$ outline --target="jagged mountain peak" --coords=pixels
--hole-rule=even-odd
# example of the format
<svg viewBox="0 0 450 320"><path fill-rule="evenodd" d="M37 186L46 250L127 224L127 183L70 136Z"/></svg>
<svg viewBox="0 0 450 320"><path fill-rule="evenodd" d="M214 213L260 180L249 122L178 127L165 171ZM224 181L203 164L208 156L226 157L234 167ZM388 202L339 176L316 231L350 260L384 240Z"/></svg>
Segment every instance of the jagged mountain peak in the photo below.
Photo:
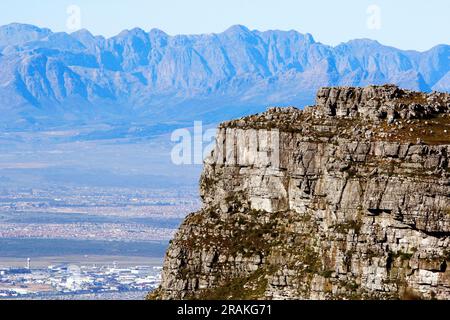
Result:
<svg viewBox="0 0 450 320"><path fill-rule="evenodd" d="M152 28L149 32L149 35L157 36L162 37L169 37L169 35L167 33L160 29L156 28Z"/></svg>
<svg viewBox="0 0 450 320"><path fill-rule="evenodd" d="M0 47L20 45L24 44L31 41L36 41L48 36L53 33L50 29L42 28L33 25L27 24L15 23L11 23L11 24L0 26Z"/></svg>
<svg viewBox="0 0 450 320"><path fill-rule="evenodd" d="M148 33L142 29L137 27L135 28L124 30L114 37L112 38L118 38L135 37L147 37L148 35Z"/></svg>
<svg viewBox="0 0 450 320"><path fill-rule="evenodd" d="M41 28L37 26L29 24L19 23L11 23L6 25L0 26L0 31L12 33L24 32L28 32L32 31L37 32L51 33L51 30L46 28Z"/></svg>
<svg viewBox="0 0 450 320"><path fill-rule="evenodd" d="M249 33L251 32L246 26L239 24L237 24L230 27L223 32L226 34L236 34Z"/></svg>
<svg viewBox="0 0 450 320"><path fill-rule="evenodd" d="M78 30L70 34L71 36L78 37L95 38L95 36L87 29L83 29L85 28Z"/></svg>

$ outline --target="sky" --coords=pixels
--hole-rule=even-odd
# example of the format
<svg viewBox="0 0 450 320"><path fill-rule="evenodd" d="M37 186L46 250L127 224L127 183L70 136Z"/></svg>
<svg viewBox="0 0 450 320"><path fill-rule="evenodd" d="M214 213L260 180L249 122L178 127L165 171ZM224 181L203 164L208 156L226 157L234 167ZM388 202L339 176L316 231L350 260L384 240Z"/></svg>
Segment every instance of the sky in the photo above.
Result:
<svg viewBox="0 0 450 320"><path fill-rule="evenodd" d="M1 0L0 5L0 26L15 22L32 24L58 31L72 32L79 28L86 28L96 35L113 36L123 30L138 27L148 31L156 27L171 35L182 34L219 33L236 24L242 24L253 30L296 30L300 32L312 34L316 40L329 45L335 45L355 38L369 38L397 48L424 51L438 44L450 44L450 0L444 0L265 0L94 0Z"/></svg>

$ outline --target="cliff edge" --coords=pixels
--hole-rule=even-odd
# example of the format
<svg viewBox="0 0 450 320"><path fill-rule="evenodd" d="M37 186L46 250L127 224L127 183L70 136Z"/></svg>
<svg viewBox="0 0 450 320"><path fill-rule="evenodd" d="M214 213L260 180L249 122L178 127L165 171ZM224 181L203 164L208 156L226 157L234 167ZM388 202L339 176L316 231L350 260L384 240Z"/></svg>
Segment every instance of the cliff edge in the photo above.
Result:
<svg viewBox="0 0 450 320"><path fill-rule="evenodd" d="M267 112L219 125L216 148L205 162L200 184L203 208L187 217L170 245L165 261L160 288L149 295L149 299L450 299L450 95L436 92L428 94L403 90L393 85L362 87L323 88L318 92L316 106L299 110L295 108L270 108Z"/></svg>

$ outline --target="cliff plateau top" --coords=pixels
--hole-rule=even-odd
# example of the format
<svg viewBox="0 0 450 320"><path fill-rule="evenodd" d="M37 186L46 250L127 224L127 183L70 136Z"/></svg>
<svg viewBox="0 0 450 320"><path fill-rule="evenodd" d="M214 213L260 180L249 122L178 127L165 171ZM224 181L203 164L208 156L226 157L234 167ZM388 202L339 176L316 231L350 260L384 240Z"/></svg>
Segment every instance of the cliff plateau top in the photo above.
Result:
<svg viewBox="0 0 450 320"><path fill-rule="evenodd" d="M282 131L295 132L300 132L312 138L329 139L336 137L346 137L353 139L359 136L370 139L417 143L435 144L450 144L450 94L438 92L426 93L405 90L393 85L382 85L384 86L352 87L327 87L319 89L316 99L316 105L307 107L303 110L292 107L270 107L267 112L223 123L220 128L240 128L271 129L276 128Z"/></svg>

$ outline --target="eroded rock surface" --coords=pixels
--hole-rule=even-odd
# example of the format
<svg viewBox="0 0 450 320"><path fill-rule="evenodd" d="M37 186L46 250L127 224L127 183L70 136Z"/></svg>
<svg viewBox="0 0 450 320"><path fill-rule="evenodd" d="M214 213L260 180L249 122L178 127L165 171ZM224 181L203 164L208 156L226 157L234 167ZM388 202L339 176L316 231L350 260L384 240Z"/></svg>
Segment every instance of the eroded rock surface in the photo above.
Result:
<svg viewBox="0 0 450 320"><path fill-rule="evenodd" d="M222 124L219 128L216 148L206 161L201 180L201 193L204 205L202 210L187 217L169 248L164 266L162 286L149 298L166 299L227 299L406 299L411 298L450 299L450 95L438 93L426 94L402 90L394 86L372 86L365 88L324 88L319 91L316 106L299 110L295 108L271 108L265 113Z"/></svg>

